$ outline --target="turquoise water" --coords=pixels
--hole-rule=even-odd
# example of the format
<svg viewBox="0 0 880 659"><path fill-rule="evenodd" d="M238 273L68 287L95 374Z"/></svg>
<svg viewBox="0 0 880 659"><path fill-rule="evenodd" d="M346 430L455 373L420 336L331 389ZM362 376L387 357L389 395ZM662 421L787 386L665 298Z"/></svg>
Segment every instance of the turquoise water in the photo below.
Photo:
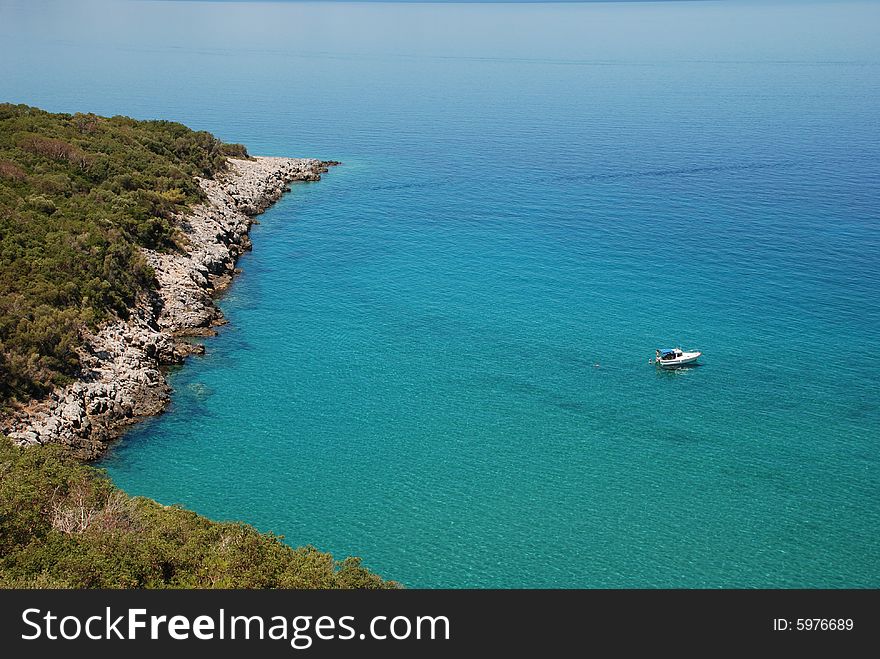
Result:
<svg viewBox="0 0 880 659"><path fill-rule="evenodd" d="M254 251L239 262L244 271L220 305L231 323L170 380L176 392L168 413L133 430L102 463L122 488L222 519L240 519L339 555L359 554L370 568L412 587L880 587L880 129L880 7L872 3L713 2L558 5L427 5L137 2L79 4L0 2L0 97L56 110L171 118L248 145L253 154L317 156L345 161L317 184L297 185L253 230ZM647 363L656 346L703 349L702 367L661 373Z"/></svg>

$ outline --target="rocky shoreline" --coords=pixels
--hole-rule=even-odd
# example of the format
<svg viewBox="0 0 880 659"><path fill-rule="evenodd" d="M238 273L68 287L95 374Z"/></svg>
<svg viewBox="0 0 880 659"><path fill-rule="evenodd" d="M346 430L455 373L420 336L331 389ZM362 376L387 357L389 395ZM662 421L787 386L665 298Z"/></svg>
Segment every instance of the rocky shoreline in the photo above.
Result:
<svg viewBox="0 0 880 659"><path fill-rule="evenodd" d="M185 245L183 252L163 253L144 250L144 256L156 272L157 290L139 301L128 319L107 323L96 333L85 337L80 353L82 372L78 381L52 392L47 398L22 406L0 421L0 431L19 444L63 443L84 460L96 459L130 424L161 412L169 402L170 392L162 367L182 362L187 355L204 351L204 347L186 338L213 335L223 318L213 299L232 282L238 257L251 246L248 234L254 217L268 208L296 181L316 181L336 162L304 159L258 157L250 160L229 159L230 169L215 179L198 180L208 200L177 220Z"/></svg>

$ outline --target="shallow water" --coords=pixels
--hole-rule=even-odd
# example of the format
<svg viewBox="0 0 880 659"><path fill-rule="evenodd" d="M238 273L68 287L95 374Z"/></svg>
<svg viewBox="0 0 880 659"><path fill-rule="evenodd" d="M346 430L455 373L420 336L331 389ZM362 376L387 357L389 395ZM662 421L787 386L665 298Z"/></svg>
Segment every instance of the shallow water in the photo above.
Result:
<svg viewBox="0 0 880 659"><path fill-rule="evenodd" d="M170 380L176 391L170 412L133 430L102 463L124 489L224 519L241 519L342 556L360 554L370 568L413 587L755 587L880 586L880 385L880 212L880 7L868 2L609 3L574 5L450 5L151 2L77 4L0 2L0 89L2 97L51 109L176 119L267 155L303 155L344 160L321 183L298 185L253 230L254 251L239 262L244 272L220 304L231 323ZM701 367L666 374L647 364L655 348L675 345L704 350Z"/></svg>

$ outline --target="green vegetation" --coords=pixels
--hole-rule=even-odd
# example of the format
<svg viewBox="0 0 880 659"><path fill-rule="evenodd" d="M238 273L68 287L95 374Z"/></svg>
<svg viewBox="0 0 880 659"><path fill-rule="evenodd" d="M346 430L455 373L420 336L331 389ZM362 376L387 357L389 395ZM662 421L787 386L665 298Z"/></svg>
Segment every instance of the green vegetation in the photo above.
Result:
<svg viewBox="0 0 880 659"><path fill-rule="evenodd" d="M127 317L138 296L155 286L154 276L138 249L174 250L180 248L172 218L203 198L196 177L212 177L227 167L227 157L249 158L244 146L224 144L210 134L167 121L138 121L125 117L102 118L91 114L52 114L22 105L0 104L0 412L14 400L27 401L76 376L79 366L77 351L83 331L112 316ZM61 446L19 448L0 435L0 587L119 588L381 588L398 587L365 570L354 557L340 562L312 547L292 549L275 536L239 523L216 523L194 513L121 493L100 471L75 461Z"/></svg>
<svg viewBox="0 0 880 659"><path fill-rule="evenodd" d="M83 330L114 314L126 317L138 294L154 286L154 276L136 246L163 250L176 249L176 236L170 218L203 198L195 177L211 177L226 168L226 156L248 157L244 146L225 144L210 134L167 121L138 121L125 117L104 118L91 114L52 114L23 105L0 104L0 409L14 399L25 400L39 396L76 375L79 365L76 350Z"/></svg>
<svg viewBox="0 0 880 659"><path fill-rule="evenodd" d="M58 446L19 448L0 435L0 587L95 588L392 588L398 585L381 579L364 568L355 557L336 563L330 555L310 547L291 549L277 536L260 533L245 524L217 523L177 507L166 507L147 499L129 497L119 490L98 470L76 462Z"/></svg>

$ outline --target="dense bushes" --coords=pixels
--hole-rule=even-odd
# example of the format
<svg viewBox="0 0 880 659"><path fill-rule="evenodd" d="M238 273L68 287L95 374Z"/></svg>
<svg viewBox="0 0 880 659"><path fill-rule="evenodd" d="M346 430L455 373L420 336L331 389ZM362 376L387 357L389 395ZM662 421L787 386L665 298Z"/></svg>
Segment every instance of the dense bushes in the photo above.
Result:
<svg viewBox="0 0 880 659"><path fill-rule="evenodd" d="M330 555L309 547L293 549L271 534L262 534L241 523L217 523L178 507L165 507L149 499L127 497L97 470L68 458L58 446L19 448L0 435L0 587L121 588L137 587L230 588L381 588L396 587L361 567L358 558L335 562Z"/></svg>
<svg viewBox="0 0 880 659"><path fill-rule="evenodd" d="M23 400L40 395L76 374L79 363L75 348L79 344L81 330L115 314L125 317L139 293L153 285L153 274L136 247L175 249L176 237L171 217L202 198L196 177L211 177L225 168L227 156L248 157L244 146L223 143L209 133L193 131L178 123L163 121L138 121L125 117L102 118L92 114L52 114L23 105L0 104L0 408L14 398Z"/></svg>
<svg viewBox="0 0 880 659"><path fill-rule="evenodd" d="M14 399L27 400L76 375L79 365L77 351L82 331L113 315L126 317L138 294L154 285L153 274L137 248L176 249L177 240L172 218L203 198L195 177L210 177L225 169L227 157L249 157L243 145L223 144L210 134L167 121L138 121L125 117L104 118L89 114L50 114L28 106L0 104L0 410ZM292 549L278 537L239 523L215 523L192 512L123 494L99 471L74 461L58 446L21 449L0 435L0 587L124 588L128 587L345 588L394 588L351 558L340 562L312 547Z"/></svg>

